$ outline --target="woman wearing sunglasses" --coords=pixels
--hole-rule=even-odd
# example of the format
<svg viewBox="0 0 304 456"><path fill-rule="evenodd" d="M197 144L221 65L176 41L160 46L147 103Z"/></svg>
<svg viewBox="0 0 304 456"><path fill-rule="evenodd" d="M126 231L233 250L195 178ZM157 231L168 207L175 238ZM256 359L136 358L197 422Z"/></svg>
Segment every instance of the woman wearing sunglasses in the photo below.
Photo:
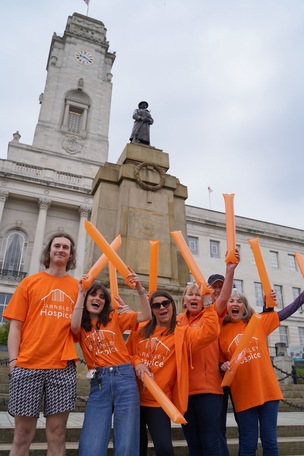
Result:
<svg viewBox="0 0 304 456"><path fill-rule="evenodd" d="M152 318L150 322L140 325L137 331L132 331L127 342L127 346L130 352L134 357L133 363L139 384L141 410L140 414L140 456L146 456L148 443L147 434L147 426L150 432L153 442L156 456L174 456L171 434L171 423L170 419L142 383L145 373L153 377L156 382L183 414L187 408L189 383L189 372L191 364L191 352L206 346L215 340L219 334L218 317L209 295L204 297L205 313L205 318L200 328L193 328L177 325L176 314L176 305L171 295L165 291L155 291L150 298L150 302L152 313Z"/></svg>

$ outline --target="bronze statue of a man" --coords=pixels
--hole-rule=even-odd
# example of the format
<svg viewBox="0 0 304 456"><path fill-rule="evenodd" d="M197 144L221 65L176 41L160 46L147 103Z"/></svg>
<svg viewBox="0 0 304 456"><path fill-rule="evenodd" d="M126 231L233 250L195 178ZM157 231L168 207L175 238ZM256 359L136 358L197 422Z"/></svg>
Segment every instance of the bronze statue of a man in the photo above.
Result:
<svg viewBox="0 0 304 456"><path fill-rule="evenodd" d="M135 110L133 114L134 124L130 137L130 141L134 143L139 143L143 144L150 145L150 125L152 125L154 121L148 109L148 103L145 101L141 101L138 105L138 109Z"/></svg>

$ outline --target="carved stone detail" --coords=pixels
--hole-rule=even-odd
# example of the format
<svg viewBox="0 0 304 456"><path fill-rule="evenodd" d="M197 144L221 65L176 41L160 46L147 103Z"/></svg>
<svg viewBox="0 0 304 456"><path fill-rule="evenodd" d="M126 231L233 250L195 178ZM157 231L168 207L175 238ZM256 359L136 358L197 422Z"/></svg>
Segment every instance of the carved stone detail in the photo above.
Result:
<svg viewBox="0 0 304 456"><path fill-rule="evenodd" d="M78 154L82 151L83 146L83 142L82 139L76 136L72 135L66 135L63 141L63 142L62 146L65 151L71 155Z"/></svg>
<svg viewBox="0 0 304 456"><path fill-rule="evenodd" d="M39 209L49 210L48 209L51 203L51 199L45 198L40 198L39 201Z"/></svg>
<svg viewBox="0 0 304 456"><path fill-rule="evenodd" d="M143 162L136 166L135 171L135 179L138 184L141 188L145 190L154 192L160 189L164 186L165 180L165 174L161 167L152 163ZM143 181L140 177L140 172L143 167L156 171L159 175L160 179L158 184L150 184L146 182Z"/></svg>

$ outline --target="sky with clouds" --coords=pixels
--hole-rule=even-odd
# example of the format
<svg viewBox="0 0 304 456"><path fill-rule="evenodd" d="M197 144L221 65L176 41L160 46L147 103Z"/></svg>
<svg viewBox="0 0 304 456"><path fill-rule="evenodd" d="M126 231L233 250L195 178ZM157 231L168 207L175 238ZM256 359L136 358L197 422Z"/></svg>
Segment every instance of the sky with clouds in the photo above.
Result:
<svg viewBox="0 0 304 456"><path fill-rule="evenodd" d="M139 101L147 100L155 123L151 128L151 145L168 153L170 157L170 174L178 177L181 183L188 187L188 204L218 211L225 211L222 193L235 193L235 214L241 216L304 229L304 162L303 155L304 136L304 0L90 0L89 16L102 21L106 27L110 50L117 52L113 68L113 88L109 138L110 144L108 161L115 163L128 142L133 123L132 114ZM19 130L22 143L31 145L40 107L38 100L39 94L44 91L47 58L53 32L63 36L68 16L76 12L86 15L87 7L83 0L11 0L2 4L1 39L1 91L0 158L6 158L7 145L15 131Z"/></svg>

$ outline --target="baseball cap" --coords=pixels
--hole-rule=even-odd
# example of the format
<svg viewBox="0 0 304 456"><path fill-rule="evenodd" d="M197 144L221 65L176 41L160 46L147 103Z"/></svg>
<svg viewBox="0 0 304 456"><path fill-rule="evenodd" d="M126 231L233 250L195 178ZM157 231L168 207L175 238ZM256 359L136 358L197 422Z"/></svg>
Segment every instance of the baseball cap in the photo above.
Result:
<svg viewBox="0 0 304 456"><path fill-rule="evenodd" d="M220 281L224 282L225 279L223 275L218 274L215 274L211 275L208 279L208 284L212 286L215 282Z"/></svg>

